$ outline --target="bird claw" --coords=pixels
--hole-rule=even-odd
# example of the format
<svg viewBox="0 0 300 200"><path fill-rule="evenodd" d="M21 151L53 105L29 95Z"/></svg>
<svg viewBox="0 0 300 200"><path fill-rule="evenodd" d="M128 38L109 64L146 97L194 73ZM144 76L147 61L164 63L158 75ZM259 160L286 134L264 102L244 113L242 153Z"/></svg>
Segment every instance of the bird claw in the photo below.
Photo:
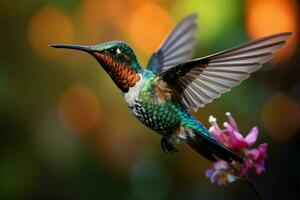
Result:
<svg viewBox="0 0 300 200"><path fill-rule="evenodd" d="M161 140L161 146L164 152L167 153L171 153L178 152L178 150L175 145L173 141L172 142L172 138L163 137Z"/></svg>

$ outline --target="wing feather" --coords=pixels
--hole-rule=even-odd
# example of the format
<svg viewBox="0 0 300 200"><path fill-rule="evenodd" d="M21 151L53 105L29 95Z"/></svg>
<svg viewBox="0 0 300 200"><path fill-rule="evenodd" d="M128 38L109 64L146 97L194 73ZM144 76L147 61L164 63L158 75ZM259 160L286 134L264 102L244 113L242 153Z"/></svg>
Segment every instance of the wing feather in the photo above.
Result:
<svg viewBox="0 0 300 200"><path fill-rule="evenodd" d="M176 94L179 95L179 99L184 99L183 105L187 108L195 111L197 108L202 107L206 104L219 97L224 93L230 91L231 88L240 84L240 82L248 78L250 74L256 71L265 63L270 60L275 52L286 44L286 40L293 34L289 32L285 32L269 36L243 44L237 47L230 49L202 58L190 61L171 67L167 67L167 71L163 72L161 75L168 84L176 90ZM173 64L171 61L167 64Z"/></svg>
<svg viewBox="0 0 300 200"><path fill-rule="evenodd" d="M195 22L197 16L196 14L192 14L183 19L174 29L167 38L160 48L154 53L152 55L146 68L157 74L159 74L173 67L174 66L179 64L190 59L193 53L193 51L196 40L195 34L197 29L197 26Z"/></svg>

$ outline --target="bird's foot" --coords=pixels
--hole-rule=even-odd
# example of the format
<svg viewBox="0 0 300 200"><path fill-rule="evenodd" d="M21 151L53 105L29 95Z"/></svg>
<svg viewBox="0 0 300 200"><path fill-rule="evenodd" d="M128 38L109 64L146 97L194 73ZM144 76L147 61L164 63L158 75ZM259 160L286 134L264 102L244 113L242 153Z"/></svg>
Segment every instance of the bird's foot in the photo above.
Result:
<svg viewBox="0 0 300 200"><path fill-rule="evenodd" d="M161 142L161 146L162 148L165 153L171 153L178 152L178 149L177 149L175 144L173 138L162 137Z"/></svg>

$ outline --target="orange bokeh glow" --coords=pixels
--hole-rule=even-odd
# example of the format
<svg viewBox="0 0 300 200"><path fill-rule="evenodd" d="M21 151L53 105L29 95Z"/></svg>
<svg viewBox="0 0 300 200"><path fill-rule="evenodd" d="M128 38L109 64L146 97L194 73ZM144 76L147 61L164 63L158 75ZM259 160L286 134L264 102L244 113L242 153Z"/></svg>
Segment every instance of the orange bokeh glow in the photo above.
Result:
<svg viewBox="0 0 300 200"><path fill-rule="evenodd" d="M149 54L157 49L167 35L171 30L174 24L174 22L170 14L165 10L156 4L152 3L149 3L142 6L135 11L130 18L129 24L125 27L128 32L130 38L133 43L134 47L138 48L139 51L145 54Z"/></svg>
<svg viewBox="0 0 300 200"><path fill-rule="evenodd" d="M49 44L56 43L72 43L73 39L73 26L71 22L67 16L60 10L55 7L49 6L43 8L36 13L32 16L29 22L28 29L28 34L29 40L31 44L36 51L43 56L47 58L57 57L62 55L61 52L55 50L51 48L49 48Z"/></svg>
<svg viewBox="0 0 300 200"><path fill-rule="evenodd" d="M95 130L99 122L100 114L100 105L97 98L93 92L87 88L83 86L75 84L67 89L60 98L58 106L60 116L65 126L75 133L83 134Z"/></svg>
<svg viewBox="0 0 300 200"><path fill-rule="evenodd" d="M296 133L297 130L300 126L300 106L290 97L283 93L279 93L269 99L263 107L262 114L262 119L261 117L263 127L267 130L267 132L271 135L276 139L280 140L284 140L289 139L292 135Z"/></svg>
<svg viewBox="0 0 300 200"><path fill-rule="evenodd" d="M105 31L104 22L105 21L103 13L103 5L102 1L94 0L84 0L80 8L79 17L81 21L78 23L79 29L79 31L82 36L83 40L80 41L86 44L93 44L97 41L100 41L103 31Z"/></svg>
<svg viewBox="0 0 300 200"><path fill-rule="evenodd" d="M120 29L127 27L128 19L130 15L133 11L137 5L133 5L128 2L129 1L110 0L105 0L103 3L103 7L104 7L103 11L107 21L109 23ZM114 10L113 11L113 12L110 11Z"/></svg>
<svg viewBox="0 0 300 200"><path fill-rule="evenodd" d="M261 37L272 34L280 32L294 32L293 36L288 42L287 46L282 50L277 55L275 60L287 59L294 53L298 36L297 15L297 3L293 0L248 0L246 5L247 7L247 15L246 21L248 32L251 38L255 39Z"/></svg>

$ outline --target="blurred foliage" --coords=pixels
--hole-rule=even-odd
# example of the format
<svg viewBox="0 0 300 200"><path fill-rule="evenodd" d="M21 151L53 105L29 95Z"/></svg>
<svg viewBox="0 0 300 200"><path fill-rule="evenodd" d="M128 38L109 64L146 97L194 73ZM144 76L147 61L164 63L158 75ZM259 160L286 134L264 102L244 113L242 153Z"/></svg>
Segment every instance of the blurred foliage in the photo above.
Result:
<svg viewBox="0 0 300 200"><path fill-rule="evenodd" d="M176 199L253 199L253 194L243 185L235 184L225 187L219 187L210 184L204 176L204 171L210 163L182 144L179 152L173 155L164 154L160 148L160 137L137 121L127 108L120 92L98 64L88 55L77 52L52 49L47 44L56 43L96 44L110 40L123 40L131 44L135 50L142 64L146 64L151 52L155 51L172 28L181 18L193 12L198 14L199 31L195 57L203 56L265 35L282 31L293 31L294 35L285 48L261 70L241 85L199 111L195 115L208 127L207 117L211 114L222 120L226 119L224 113L229 110L242 126L242 132L247 132L250 127L257 125L262 133L260 140L270 143L270 157L267 163L267 172L260 177L252 177L253 181L266 199L300 199L300 159L299 155L300 129L300 114L299 21L299 4L294 0L249 0L241 1L235 0L213 1L195 0L64 0L16 1L0 0L0 34L1 38L0 59L0 119L2 123L0 154L0 199L147 199L151 200Z"/></svg>

